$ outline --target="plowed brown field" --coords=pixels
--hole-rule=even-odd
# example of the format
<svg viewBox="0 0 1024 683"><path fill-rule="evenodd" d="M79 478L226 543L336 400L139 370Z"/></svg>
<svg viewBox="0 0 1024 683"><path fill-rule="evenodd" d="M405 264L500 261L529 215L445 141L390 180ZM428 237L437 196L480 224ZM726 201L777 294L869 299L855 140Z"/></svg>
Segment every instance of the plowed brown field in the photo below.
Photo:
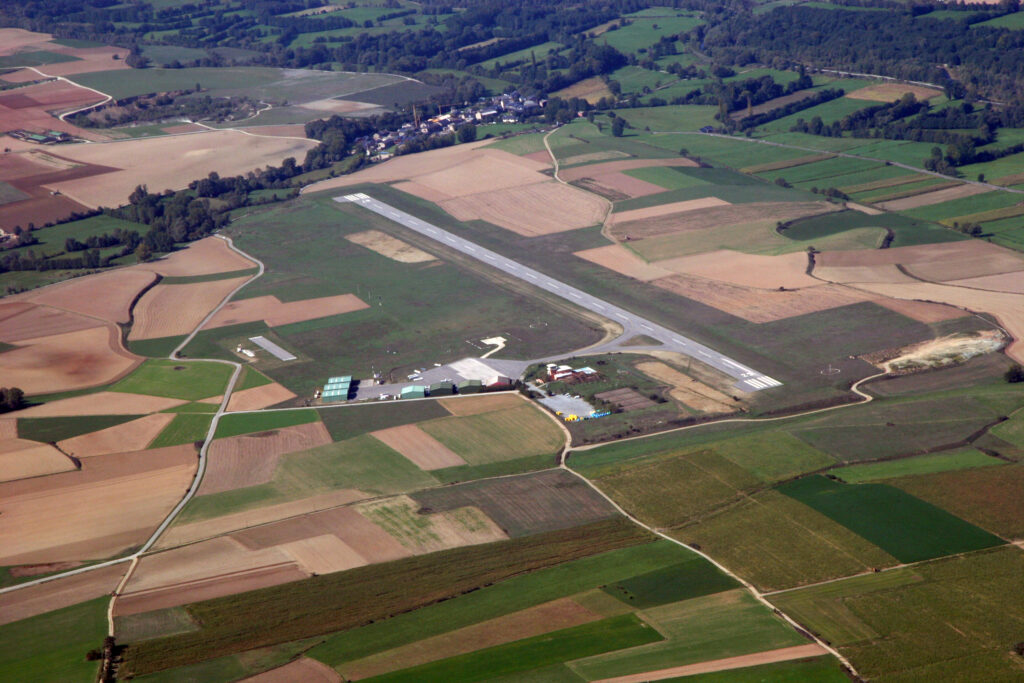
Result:
<svg viewBox="0 0 1024 683"><path fill-rule="evenodd" d="M103 558L116 554L142 541L181 498L191 481L197 465L196 454L191 445L86 459L81 470L0 484L0 513L6 521L0 528L0 564L9 565Z"/></svg>
<svg viewBox="0 0 1024 683"><path fill-rule="evenodd" d="M898 264L917 277L928 280L945 281L1024 271L1024 257L1013 251L979 240L962 241L874 250L828 251L818 255L817 266L824 268L872 267Z"/></svg>
<svg viewBox="0 0 1024 683"><path fill-rule="evenodd" d="M62 334L105 325L102 321L78 315L65 311L43 306L35 306L17 315L6 318L0 328L0 341L10 343Z"/></svg>
<svg viewBox="0 0 1024 683"><path fill-rule="evenodd" d="M458 220L483 220L507 229L524 236L537 236L561 232L596 225L604 219L606 205L605 201L587 192L553 181L549 181L447 200L439 203L444 209Z"/></svg>
<svg viewBox="0 0 1024 683"><path fill-rule="evenodd" d="M877 206L888 211L898 211L923 207L992 191L991 188L979 185L969 184L962 184L954 187L923 193L879 203Z"/></svg>
<svg viewBox="0 0 1024 683"><path fill-rule="evenodd" d="M204 495L241 488L271 481L281 455L331 443L331 438L322 422L315 422L281 429L215 440L209 450L207 467L198 494Z"/></svg>
<svg viewBox="0 0 1024 683"><path fill-rule="evenodd" d="M905 93L911 93L919 100L924 100L941 95L942 91L932 88L907 84L895 83L883 83L858 89L846 94L846 98L883 102L893 102L899 100Z"/></svg>
<svg viewBox="0 0 1024 683"><path fill-rule="evenodd" d="M372 432L371 435L401 454L423 470L431 470L467 464L465 460L415 425L406 425Z"/></svg>
<svg viewBox="0 0 1024 683"><path fill-rule="evenodd" d="M39 476L74 470L75 466L72 460L50 445L34 441L16 438L0 438L0 482Z"/></svg>
<svg viewBox="0 0 1024 683"><path fill-rule="evenodd" d="M128 323L131 304L139 293L156 278L154 273L132 267L73 279L20 295L19 299L63 309L117 323Z"/></svg>
<svg viewBox="0 0 1024 683"><path fill-rule="evenodd" d="M258 410L295 398L295 394L277 382L232 393L228 403L228 411L237 411ZM219 403L220 399L214 402Z"/></svg>
<svg viewBox="0 0 1024 683"><path fill-rule="evenodd" d="M619 245L615 244L576 252L574 255L618 273L644 282L671 275L673 271L646 262L634 253Z"/></svg>
<svg viewBox="0 0 1024 683"><path fill-rule="evenodd" d="M456 416L468 416L522 406L525 400L517 393L504 392L492 395L464 396L442 399L439 402L447 411Z"/></svg>
<svg viewBox="0 0 1024 683"><path fill-rule="evenodd" d="M663 214L641 219L627 219L633 215L638 215L652 210L640 209L615 216L611 231L616 238L641 239L666 234L751 222L757 220L788 220L835 211L842 207L824 202L774 202L725 205L715 197L678 203L692 207L680 212ZM704 208L693 202L705 202ZM659 210L665 207L652 207Z"/></svg>
<svg viewBox="0 0 1024 683"><path fill-rule="evenodd" d="M355 295L345 294L283 303L272 295L258 297L229 302L206 324L205 329L209 329L260 320L272 327L346 313L367 308L369 306Z"/></svg>
<svg viewBox="0 0 1024 683"><path fill-rule="evenodd" d="M56 579L39 585L21 589L0 595L0 624L9 623L80 603L112 593L128 567L129 563L125 562L60 579Z"/></svg>
<svg viewBox="0 0 1024 683"><path fill-rule="evenodd" d="M342 681L341 677L335 670L324 664L308 657L301 657L280 667L243 679L240 683L338 683Z"/></svg>
<svg viewBox="0 0 1024 683"><path fill-rule="evenodd" d="M225 240L215 237L208 237L191 243L186 249L173 252L162 258L135 266L133 269L153 271L168 277L194 276L236 271L254 268L256 264L230 248Z"/></svg>
<svg viewBox="0 0 1024 683"><path fill-rule="evenodd" d="M247 277L224 280L178 285L157 285L145 293L135 307L135 320L129 335L129 340L149 339L188 334L226 297L241 284L247 281Z"/></svg>
<svg viewBox="0 0 1024 683"><path fill-rule="evenodd" d="M128 373L143 360L121 349L119 331L111 325L91 328L68 333L20 341L17 348L0 354L0 375L6 385L19 387L27 394L41 394L85 388L109 383ZM27 410L46 409L45 405ZM29 416L27 411L21 415Z"/></svg>
<svg viewBox="0 0 1024 683"><path fill-rule="evenodd" d="M132 421L58 442L62 451L79 458L131 451L144 450L175 417L174 413L155 413Z"/></svg>
<svg viewBox="0 0 1024 683"><path fill-rule="evenodd" d="M960 318L966 315L965 311L948 305L883 297L873 302L915 320L926 323L931 323Z"/></svg>
<svg viewBox="0 0 1024 683"><path fill-rule="evenodd" d="M99 392L91 394L58 400L25 409L19 412L19 417L58 417L82 415L128 415L152 413L172 408L187 402L183 400L119 392Z"/></svg>
<svg viewBox="0 0 1024 683"><path fill-rule="evenodd" d="M821 286L821 281L806 275L807 255L801 251L777 256L757 255L728 250L718 250L694 256L687 256L656 262L652 265L674 273L694 275L742 286L776 290L780 287L792 289Z"/></svg>

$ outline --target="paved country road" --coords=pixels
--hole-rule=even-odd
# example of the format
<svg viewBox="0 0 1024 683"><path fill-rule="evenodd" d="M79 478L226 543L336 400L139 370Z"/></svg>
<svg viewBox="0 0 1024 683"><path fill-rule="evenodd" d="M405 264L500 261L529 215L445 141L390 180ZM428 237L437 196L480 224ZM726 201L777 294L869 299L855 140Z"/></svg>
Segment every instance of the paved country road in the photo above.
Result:
<svg viewBox="0 0 1024 683"><path fill-rule="evenodd" d="M333 201L354 203L508 274L560 297L580 307L613 321L622 326L623 332L616 341L588 349L589 353L621 348L618 341L641 335L655 339L663 345L660 350L681 352L717 369L738 381L736 386L744 391L757 391L778 386L782 383L680 334L512 260L375 199L363 193L335 197Z"/></svg>

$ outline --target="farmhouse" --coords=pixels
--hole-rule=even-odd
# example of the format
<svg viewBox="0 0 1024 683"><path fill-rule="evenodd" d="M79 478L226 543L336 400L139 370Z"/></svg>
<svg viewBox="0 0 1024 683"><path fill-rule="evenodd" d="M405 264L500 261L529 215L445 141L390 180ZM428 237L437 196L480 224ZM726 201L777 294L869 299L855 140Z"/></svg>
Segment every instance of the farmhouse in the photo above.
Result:
<svg viewBox="0 0 1024 683"><path fill-rule="evenodd" d="M559 365L552 363L546 366L547 379L550 381L562 381L570 383L587 382L599 379L600 376L594 368L586 367L575 369L568 365L563 364Z"/></svg>

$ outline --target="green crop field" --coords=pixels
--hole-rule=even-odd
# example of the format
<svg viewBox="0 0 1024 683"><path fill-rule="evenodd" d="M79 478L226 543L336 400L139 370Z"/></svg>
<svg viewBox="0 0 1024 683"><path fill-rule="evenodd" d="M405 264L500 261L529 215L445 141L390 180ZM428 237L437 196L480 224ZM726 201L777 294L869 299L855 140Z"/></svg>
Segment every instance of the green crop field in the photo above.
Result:
<svg viewBox="0 0 1024 683"><path fill-rule="evenodd" d="M821 243L835 235L860 228L877 227L892 230L893 240L890 246L895 247L955 241L968 239L965 235L936 224L909 218L900 214L888 213L872 216L857 211L848 210L796 220L782 233L785 237L795 240L802 244Z"/></svg>
<svg viewBox="0 0 1024 683"><path fill-rule="evenodd" d="M100 648L107 633L106 610L109 598L102 597L93 600L0 626L0 679L7 681L31 681L35 683L68 683L74 681L86 682L95 680L98 670L98 662L85 661L87 651Z"/></svg>
<svg viewBox="0 0 1024 683"><path fill-rule="evenodd" d="M602 41L624 53L632 53L644 48L650 47L656 43L664 36L686 32L704 23L700 18L693 16L660 16L656 18L647 18L633 15L630 19L631 24L627 26L608 31L600 36Z"/></svg>
<svg viewBox="0 0 1024 683"><path fill-rule="evenodd" d="M7 69L14 67L31 66L37 66L75 61L81 61L78 57L44 50L28 51L0 57L0 68Z"/></svg>
<svg viewBox="0 0 1024 683"><path fill-rule="evenodd" d="M367 403L335 408L323 408L318 410L320 417L335 441L339 441L369 432L433 419L447 417L451 415L438 401L415 401L398 403L388 402L377 404Z"/></svg>
<svg viewBox="0 0 1024 683"><path fill-rule="evenodd" d="M897 488L882 484L839 484L821 476L812 476L782 484L778 490L818 511L887 551L902 562L913 562L1000 545L1002 540L944 510L912 496Z"/></svg>
<svg viewBox="0 0 1024 683"><path fill-rule="evenodd" d="M834 469L829 472L850 484L920 474L970 469L1005 464L1005 462L992 457L972 448L965 448L956 450L876 463L867 463Z"/></svg>
<svg viewBox="0 0 1024 683"><path fill-rule="evenodd" d="M677 679L666 679L675 683L805 683L809 681L816 683L847 683L850 679L831 656L822 656L813 658L755 666L713 673L699 674Z"/></svg>
<svg viewBox="0 0 1024 683"><path fill-rule="evenodd" d="M642 611L640 615L667 636L666 641L640 648L590 657L572 662L569 667L588 680L600 679L658 670L664 668L735 656L807 643L805 639L743 590L735 590L674 603Z"/></svg>
<svg viewBox="0 0 1024 683"><path fill-rule="evenodd" d="M599 340L600 332L565 312L565 303L537 299L525 283L507 281L479 264L454 255L448 261L413 264L400 263L343 239L343 235L376 228L434 252L442 247L360 207L332 202L336 192L293 200L232 224L238 246L267 263L267 273L240 293L245 298L274 294L284 301L351 293L363 296L372 307L339 316L274 328L274 333L301 358L292 362L260 361L258 369L301 395L308 395L330 375L346 374L365 378L381 368L403 378L409 370L477 354L477 349L467 341L501 334L510 340L501 357L536 357L567 351ZM225 327L200 333L185 351L192 357L230 357L235 344L265 327L260 323ZM361 189L404 209L409 196L381 185ZM430 221L441 210L417 200L413 211ZM285 242L277 239L284 229L291 237ZM539 323L558 320L558 326Z"/></svg>
<svg viewBox="0 0 1024 683"><path fill-rule="evenodd" d="M1024 602L1017 587L1024 568L1024 555L1018 547L1007 548L944 559L915 566L775 595L770 599L798 621L839 647L863 676L876 680L1012 680L1019 678L1020 664L1007 648L1019 640L1020 616L1024 611Z"/></svg>
<svg viewBox="0 0 1024 683"><path fill-rule="evenodd" d="M703 518L700 522L671 532L674 537L686 543L697 543L701 548L762 590L777 590L814 582L838 578L896 564L897 560L881 549L825 516L777 492L768 490L757 494Z"/></svg>
<svg viewBox="0 0 1024 683"><path fill-rule="evenodd" d="M840 120L846 116L860 110L875 105L871 101L858 100L842 97L795 113L785 117L764 124L760 129L769 132L788 132L801 119L809 123L816 116L821 118L823 122L827 124ZM845 82L841 81L835 85L849 92L855 89Z"/></svg>
<svg viewBox="0 0 1024 683"><path fill-rule="evenodd" d="M23 200L29 198L29 195L19 190L13 186L4 182L0 182L0 205Z"/></svg>
<svg viewBox="0 0 1024 683"><path fill-rule="evenodd" d="M18 437L43 442L54 442L97 431L139 418L142 415L99 415L93 416L52 417L48 418L19 418L17 422Z"/></svg>
<svg viewBox="0 0 1024 683"><path fill-rule="evenodd" d="M219 422L214 438L221 438L309 423L317 421L319 417L315 410L291 410L260 413L230 414L223 416Z"/></svg>
<svg viewBox="0 0 1024 683"><path fill-rule="evenodd" d="M203 441L207 434L212 420L212 415L205 413L182 413L176 415L172 421L154 440L149 447L156 448Z"/></svg>
<svg viewBox="0 0 1024 683"><path fill-rule="evenodd" d="M205 362L182 362L170 360L148 360L127 377L114 384L110 389L119 392L142 394L189 400L203 399L223 394L234 368L226 364Z"/></svg>
<svg viewBox="0 0 1024 683"><path fill-rule="evenodd" d="M650 167L626 170L625 174L654 184L670 190L704 186L710 185L708 182L690 174L679 172L676 167Z"/></svg>
<svg viewBox="0 0 1024 683"><path fill-rule="evenodd" d="M760 176L774 181L780 177L791 183L804 182L817 182L819 187L827 187L833 182L833 178L850 174L870 171L883 166L877 162L843 157L836 157L791 168L768 171L759 174Z"/></svg>
<svg viewBox="0 0 1024 683"><path fill-rule="evenodd" d="M561 430L537 408L525 404L512 408L469 416L452 416L421 423L419 427L459 455L469 464L483 464L557 452L564 443L564 436Z"/></svg>
<svg viewBox="0 0 1024 683"><path fill-rule="evenodd" d="M650 107L616 110L617 114L630 123L634 129L642 130L648 127L653 131L693 131L705 126L718 124L713 115L717 112L715 107L704 105L670 105L658 107ZM662 91L658 91L654 96L662 96Z"/></svg>
<svg viewBox="0 0 1024 683"><path fill-rule="evenodd" d="M489 680L498 676L530 671L576 658L635 647L663 640L663 636L633 614L626 614L501 645L376 677L382 683L416 683L429 681L446 682L467 682Z"/></svg>
<svg viewBox="0 0 1024 683"><path fill-rule="evenodd" d="M193 622L183 607L171 607L142 613L115 617L115 633L118 638L127 642L135 642L143 640L196 630L200 627Z"/></svg>
<svg viewBox="0 0 1024 683"><path fill-rule="evenodd" d="M199 631L145 641L129 648L123 671L140 674L320 634L354 628L495 583L577 559L650 541L651 536L625 520L613 520L592 525L518 539L449 550L342 572L190 605L189 612L204 627ZM265 629L268 618L277 622L275 629Z"/></svg>
<svg viewBox="0 0 1024 683"><path fill-rule="evenodd" d="M945 472L893 479L889 483L921 499L942 507L959 516L983 528L1008 538L1020 538L1024 533L1024 498L1018 494L1024 484L1024 466L1012 464L1004 466Z"/></svg>
<svg viewBox="0 0 1024 683"><path fill-rule="evenodd" d="M997 190L909 210L903 211L909 216L925 220L938 221L981 212L1009 207L1020 201L1018 195Z"/></svg>
<svg viewBox="0 0 1024 683"><path fill-rule="evenodd" d="M560 43L548 41L544 43L511 52L479 63L475 65L483 68L489 70L494 68L498 62L505 65L515 62L530 61L531 55L535 56L538 62L543 62L550 52L563 50L565 46Z"/></svg>
<svg viewBox="0 0 1024 683"><path fill-rule="evenodd" d="M602 587L603 591L635 609L644 610L666 604L717 593L735 588L739 585L736 581L723 573L709 562L699 557L694 557L686 562L637 575Z"/></svg>

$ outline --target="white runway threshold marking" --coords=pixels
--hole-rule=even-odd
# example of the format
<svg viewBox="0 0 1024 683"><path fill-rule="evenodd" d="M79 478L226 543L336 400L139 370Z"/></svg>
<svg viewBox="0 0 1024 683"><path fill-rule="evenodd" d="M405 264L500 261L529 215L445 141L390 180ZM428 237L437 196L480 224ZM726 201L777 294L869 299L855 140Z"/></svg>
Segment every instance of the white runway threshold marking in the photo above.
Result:
<svg viewBox="0 0 1024 683"><path fill-rule="evenodd" d="M500 255L362 193L334 197L335 202L351 202L380 215L389 217L400 225L448 244L454 248L517 278L529 280L538 287L591 310L599 310L624 322L624 331L629 332L641 328L661 343L681 349L691 356L696 352L702 357L702 361L736 380L736 386L747 391L755 391L781 386L781 382L743 365L708 347L608 302L599 299L570 285L542 274L520 263Z"/></svg>

